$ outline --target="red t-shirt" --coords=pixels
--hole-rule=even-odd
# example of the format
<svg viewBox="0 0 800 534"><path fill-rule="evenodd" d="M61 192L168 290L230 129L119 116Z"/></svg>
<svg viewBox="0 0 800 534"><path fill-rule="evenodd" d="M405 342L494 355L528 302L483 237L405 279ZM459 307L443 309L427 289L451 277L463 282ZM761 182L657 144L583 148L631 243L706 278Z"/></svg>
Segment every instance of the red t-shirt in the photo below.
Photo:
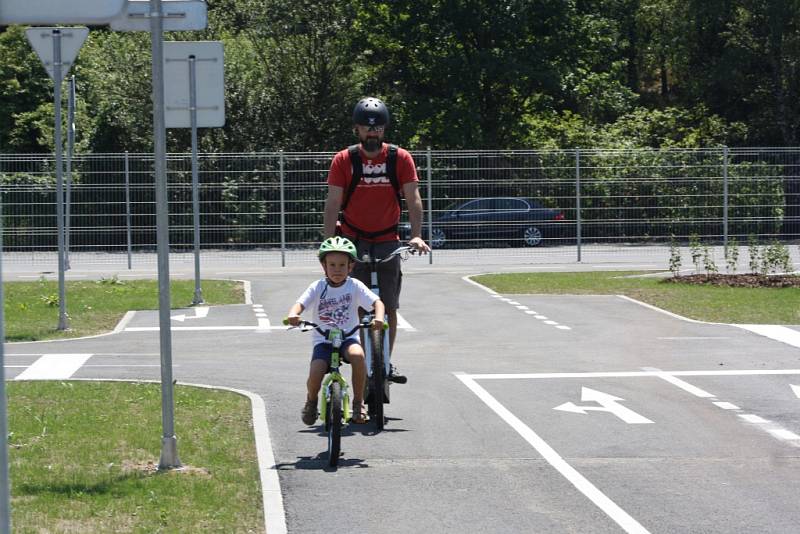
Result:
<svg viewBox="0 0 800 534"><path fill-rule="evenodd" d="M375 159L368 159L360 147L363 164L362 180L354 191L348 203L344 214L347 221L365 232L378 232L398 223L400 218L400 210L394 188L387 174L386 163L388 155L388 145L383 143L381 151ZM346 196L352 177L352 168L348 150L346 149L337 153L331 164L327 181L328 185L342 187ZM401 193L405 183L418 182L416 166L410 153L402 148L398 148L396 173ZM400 239L396 232L390 232L365 240L380 242ZM357 232L343 222L341 232L346 236L357 236Z"/></svg>

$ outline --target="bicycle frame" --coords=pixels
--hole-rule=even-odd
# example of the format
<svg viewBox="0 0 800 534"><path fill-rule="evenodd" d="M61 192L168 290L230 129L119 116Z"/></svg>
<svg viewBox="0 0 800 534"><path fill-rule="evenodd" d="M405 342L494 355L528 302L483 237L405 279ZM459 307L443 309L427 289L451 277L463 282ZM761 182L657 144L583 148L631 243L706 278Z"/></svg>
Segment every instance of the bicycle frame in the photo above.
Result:
<svg viewBox="0 0 800 534"><path fill-rule="evenodd" d="M347 381L340 372L340 349L343 339L342 331L337 328L332 328L328 332L327 339L333 344L333 349L331 357L330 370L326 375L322 383L321 389L325 393L319 396L320 402L319 410L320 418L327 428L327 404L330 398L330 385L334 382L338 382L341 387L343 403L343 418L345 423L351 420L351 414L349 388Z"/></svg>

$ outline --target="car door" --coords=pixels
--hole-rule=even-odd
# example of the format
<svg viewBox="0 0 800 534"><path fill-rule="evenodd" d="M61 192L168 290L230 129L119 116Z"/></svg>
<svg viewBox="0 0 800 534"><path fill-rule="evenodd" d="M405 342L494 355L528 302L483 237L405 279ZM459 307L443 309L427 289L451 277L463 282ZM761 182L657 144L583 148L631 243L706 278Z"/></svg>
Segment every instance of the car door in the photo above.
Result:
<svg viewBox="0 0 800 534"><path fill-rule="evenodd" d="M473 242L484 238L487 231L487 218L491 211L491 199L478 199L464 203L458 210L456 217L457 222L454 229L453 236L460 241L465 242Z"/></svg>
<svg viewBox="0 0 800 534"><path fill-rule="evenodd" d="M493 217L494 233L497 238L506 239L518 237L525 219L528 208L527 204L523 200L515 198L498 198L494 200L494 212Z"/></svg>

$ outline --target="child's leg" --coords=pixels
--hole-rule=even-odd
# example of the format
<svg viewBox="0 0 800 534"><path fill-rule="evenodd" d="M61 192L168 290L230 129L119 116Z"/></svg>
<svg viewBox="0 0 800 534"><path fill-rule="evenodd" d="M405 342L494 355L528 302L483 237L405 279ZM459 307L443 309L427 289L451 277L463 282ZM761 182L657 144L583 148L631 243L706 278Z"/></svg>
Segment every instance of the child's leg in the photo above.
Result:
<svg viewBox="0 0 800 534"><path fill-rule="evenodd" d="M323 379L328 370L328 362L320 359L315 359L311 361L308 379L307 382L307 401L316 401L321 385Z"/></svg>
<svg viewBox="0 0 800 534"><path fill-rule="evenodd" d="M353 406L359 406L363 401L363 394L365 390L366 382L366 373L365 354L361 345L357 343L352 343L347 348L347 357L351 365L353 390Z"/></svg>

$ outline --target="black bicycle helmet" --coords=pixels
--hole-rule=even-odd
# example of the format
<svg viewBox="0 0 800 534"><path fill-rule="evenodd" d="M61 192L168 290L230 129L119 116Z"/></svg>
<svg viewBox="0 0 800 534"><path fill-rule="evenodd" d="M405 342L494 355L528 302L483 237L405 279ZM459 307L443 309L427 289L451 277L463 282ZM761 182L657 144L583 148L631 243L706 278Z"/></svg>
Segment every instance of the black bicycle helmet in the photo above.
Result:
<svg viewBox="0 0 800 534"><path fill-rule="evenodd" d="M360 100L356 105L353 111L353 123L357 125L374 126L388 126L390 119L388 108L380 99L373 97L367 97Z"/></svg>

